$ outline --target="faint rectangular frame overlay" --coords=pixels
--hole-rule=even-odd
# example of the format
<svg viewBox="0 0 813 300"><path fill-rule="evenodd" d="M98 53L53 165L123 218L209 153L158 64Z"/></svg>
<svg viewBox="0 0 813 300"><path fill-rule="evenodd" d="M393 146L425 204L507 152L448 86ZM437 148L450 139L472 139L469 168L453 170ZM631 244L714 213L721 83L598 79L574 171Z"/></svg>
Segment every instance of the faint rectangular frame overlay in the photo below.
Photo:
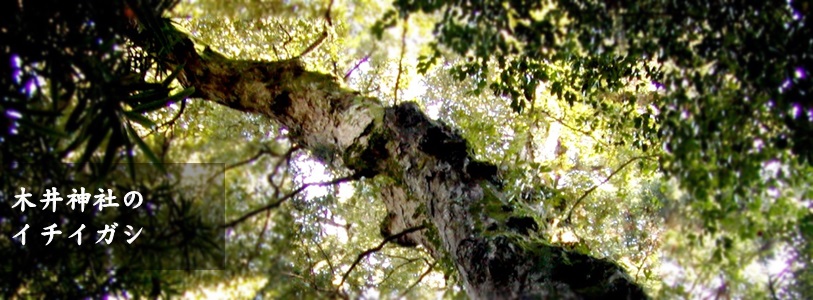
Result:
<svg viewBox="0 0 813 300"><path fill-rule="evenodd" d="M150 221L157 221L151 229L155 230L152 242L165 245L160 251L150 251L150 246L143 250L134 250L127 266L133 270L225 270L226 255L225 200L225 163L173 163L162 165L168 173L148 178L137 178L157 185L156 190L150 193L152 202L144 194L144 203L136 214L143 217L145 211ZM155 174L157 169L154 164L135 164L137 174ZM122 183L129 185L133 184L129 175L124 175ZM123 163L117 167L125 172L129 172L129 165ZM121 253L127 253L129 249L123 249Z"/></svg>
<svg viewBox="0 0 813 300"><path fill-rule="evenodd" d="M103 255L101 263L121 272L136 270L224 270L226 261L225 194L225 163L172 163L159 165L147 163L134 163L132 170L129 164L115 164L112 170L103 180L84 178L86 172L77 173L69 178L57 178L46 180L52 182L26 188L33 196L29 199L39 207L23 213L31 224L25 248L33 254L70 257L74 255L57 252L54 243L71 243L70 251L87 251ZM73 210L67 205L72 189L85 188L85 192L95 196L110 189L119 207L108 207L100 211L93 204L97 199L92 197L82 213L78 206ZM57 188L63 201L58 204L57 214L52 214L51 209L42 211L39 201L44 191L53 187ZM44 245L46 238L39 236L39 229L52 223L61 224L62 234L54 239L50 247ZM114 236L110 244L96 242L101 236L96 232L117 223ZM77 245L76 238L68 238L80 225L85 224L82 245ZM135 209L138 200L133 198L125 200L125 194L136 190L144 197L141 205ZM139 230L143 230L131 244L126 241L134 237ZM61 187L60 182L71 182ZM71 164L65 164L68 169L72 168Z"/></svg>

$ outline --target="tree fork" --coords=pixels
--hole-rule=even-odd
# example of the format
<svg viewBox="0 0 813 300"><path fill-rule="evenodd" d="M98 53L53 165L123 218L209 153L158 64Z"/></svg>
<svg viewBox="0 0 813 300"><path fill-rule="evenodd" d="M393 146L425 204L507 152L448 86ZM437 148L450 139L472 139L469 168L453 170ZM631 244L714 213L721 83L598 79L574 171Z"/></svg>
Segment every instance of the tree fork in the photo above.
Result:
<svg viewBox="0 0 813 300"><path fill-rule="evenodd" d="M384 175L393 179L394 184L383 187L381 196L388 212L387 229L392 233L427 224L435 230L418 231L399 237L398 244L419 244L427 248L437 260L449 259L455 264L469 296L476 299L529 298L556 299L646 299L643 289L632 281L622 268L613 262L570 251L530 238L527 233L511 231L506 224L490 215L483 207L504 202L495 165L473 160L465 139L443 123L431 120L413 102L385 108L378 100L341 87L333 76L307 70L299 60L263 61L231 60L208 49L199 55L190 39L176 30L170 30L175 42L166 61L171 67L183 66L179 79L182 85L197 89L194 95L241 111L268 116L289 130L293 141L327 163L337 167L345 167L368 177ZM147 49L155 49L142 37L133 39Z"/></svg>

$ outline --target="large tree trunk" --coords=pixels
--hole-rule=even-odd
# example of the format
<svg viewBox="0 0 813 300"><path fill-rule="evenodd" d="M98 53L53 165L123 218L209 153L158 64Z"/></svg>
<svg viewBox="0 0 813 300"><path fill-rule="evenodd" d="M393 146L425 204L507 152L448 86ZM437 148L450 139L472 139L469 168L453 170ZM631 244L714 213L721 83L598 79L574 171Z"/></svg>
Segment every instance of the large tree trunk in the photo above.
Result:
<svg viewBox="0 0 813 300"><path fill-rule="evenodd" d="M450 127L426 117L413 102L386 108L377 100L343 88L331 76L306 70L298 60L264 61L230 60L208 50L198 54L189 38L182 37L168 57L169 61L185 67L179 78L184 85L196 88L196 97L213 101L237 110L265 115L275 120L290 131L292 140L328 163L348 168L361 177L388 176L394 184L383 189L382 195L388 214L382 234L391 235L423 225L427 227L402 236L396 241L403 246L420 245L427 248L437 260L450 260L456 266L470 297L476 299L515 298L578 299L586 298L631 299L647 298L641 288L631 281L622 268L611 262L570 251L532 239L526 232L537 227L531 218L511 217L511 207L504 204L496 166L475 161L470 157L466 141Z"/></svg>

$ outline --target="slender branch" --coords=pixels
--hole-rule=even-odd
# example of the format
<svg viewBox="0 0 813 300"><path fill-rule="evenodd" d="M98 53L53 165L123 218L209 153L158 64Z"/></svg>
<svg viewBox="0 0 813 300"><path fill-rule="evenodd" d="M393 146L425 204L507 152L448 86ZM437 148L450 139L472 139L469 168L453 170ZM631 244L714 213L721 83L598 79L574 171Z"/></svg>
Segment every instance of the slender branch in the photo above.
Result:
<svg viewBox="0 0 813 300"><path fill-rule="evenodd" d="M268 154L274 154L266 149L261 149L255 155L250 158L240 162L238 162L232 165L226 166L223 170L223 172L255 161L263 155ZM298 150L298 147L292 147L286 152L285 156L289 156L293 151ZM218 177L222 173L216 173L209 177L208 182ZM275 166L274 170L276 171L280 164L279 161Z"/></svg>
<svg viewBox="0 0 813 300"><path fill-rule="evenodd" d="M293 37L289 32L282 24L278 23L277 24L277 25L282 32L286 35L287 39L283 44L282 47L283 49L287 49L287 45L291 42L293 41Z"/></svg>
<svg viewBox="0 0 813 300"><path fill-rule="evenodd" d="M424 258L410 258L412 259L401 258L406 261L393 267L378 284L379 286L383 284L385 282L399 269L414 262L422 260L426 261L426 259ZM394 258L399 258L401 257L395 257L387 255L389 256L387 257Z"/></svg>
<svg viewBox="0 0 813 300"><path fill-rule="evenodd" d="M245 160L236 163L225 167L224 171L239 167L256 161L257 160L262 156L266 154L271 154L271 152L270 152L265 149L261 149L253 156Z"/></svg>
<svg viewBox="0 0 813 300"><path fill-rule="evenodd" d="M772 276L769 275L768 278L768 287L771 297L771 299L776 300L780 299L779 298L777 295L777 294L775 286L776 284Z"/></svg>
<svg viewBox="0 0 813 300"><path fill-rule="evenodd" d="M694 277L693 281L692 279L692 285L691 283L690 288L686 293L686 295L691 295L689 296L695 295L695 290L698 286L698 284L703 285L699 283L703 282L709 279L710 277L707 272L703 272ZM701 262L703 265L708 264L712 262L714 258L714 256L709 256L709 257L705 259ZM706 287L702 287L700 288L704 288Z"/></svg>
<svg viewBox="0 0 813 300"><path fill-rule="evenodd" d="M329 3L329 4L325 13L325 17L326 21L329 26L333 26L331 15L332 5L333 7L334 1L335 0L331 0Z"/></svg>
<svg viewBox="0 0 813 300"><path fill-rule="evenodd" d="M565 224L570 224L573 212L586 197L592 192L602 185L608 182L611 178L622 170L631 163L640 159L650 159L658 155L646 155L644 156L640 156L634 157L624 163L618 168L611 173L607 178L600 183L595 185L583 193L576 201L570 209L565 220Z"/></svg>
<svg viewBox="0 0 813 300"><path fill-rule="evenodd" d="M404 21L402 34L401 39L401 50L398 67L398 71L395 84L393 94L394 92L394 104L398 104L398 93L400 82L401 77L403 72L403 61L405 53L406 40L406 36L408 31L408 16Z"/></svg>
<svg viewBox="0 0 813 300"><path fill-rule="evenodd" d="M229 222L221 227L227 228L231 228L240 223L241 223L254 216L265 211L279 207L282 203L288 200L294 196L298 194L307 188L313 186L326 186L333 185L345 182L356 179L356 175L352 175L350 176L344 177L332 180L333 181L314 183L308 183L304 184L300 187L276 201L254 210L233 221Z"/></svg>
<svg viewBox="0 0 813 300"><path fill-rule="evenodd" d="M580 129L568 124L563 118L552 116L554 115L549 112L541 109L541 113L545 115L549 118L555 121L561 125L575 132L577 132L589 137L598 143L606 147L610 146L605 142L600 140L593 136L592 133L583 129Z"/></svg>
<svg viewBox="0 0 813 300"><path fill-rule="evenodd" d="M343 224L339 223L332 219L326 217L318 216L317 215L317 220L321 222L325 225L327 225L342 228L346 230L350 228L351 227L351 223Z"/></svg>
<svg viewBox="0 0 813 300"><path fill-rule="evenodd" d="M338 293L333 290L326 290L321 288L317 285L311 280L306 279L304 276L289 272L284 271L279 274L290 277L298 279L309 286L313 289L318 292L327 294L333 296L337 296L342 299L350 299L345 293Z"/></svg>
<svg viewBox="0 0 813 300"><path fill-rule="evenodd" d="M168 126L174 125L177 120L178 120L185 110L186 106L187 99L185 99L181 101L181 107L180 109L172 119L160 125L153 130L153 132L160 128Z"/></svg>
<svg viewBox="0 0 813 300"><path fill-rule="evenodd" d="M534 137L533 132L535 130L531 129L533 130L528 130L528 137L526 141L526 152L528 156L528 161L535 162L534 145L533 141Z"/></svg>
<svg viewBox="0 0 813 300"><path fill-rule="evenodd" d="M645 251L645 255L646 254L641 261L641 262L637 267L638 270L637 271L635 277L636 280L638 280L640 273L643 268L643 267L650 255L650 253L649 251Z"/></svg>
<svg viewBox="0 0 813 300"><path fill-rule="evenodd" d="M331 0L326 10L324 15L326 22L327 26L324 26L323 30L319 38L315 41L297 57L302 57L316 49L328 36L328 26L333 27L331 15L331 11L334 1L335 0Z"/></svg>
<svg viewBox="0 0 813 300"><path fill-rule="evenodd" d="M175 131L169 130L162 133L164 138L163 137L161 144L161 161L166 161L166 157L169 151L171 144L174 139L175 135Z"/></svg>
<svg viewBox="0 0 813 300"><path fill-rule="evenodd" d="M331 263L331 259L324 250L320 243L315 243L316 246L320 253L324 258L330 270L331 277L336 273L332 261Z"/></svg>
<svg viewBox="0 0 813 300"><path fill-rule="evenodd" d="M355 71L360 67L360 65L368 61L370 57L371 54L368 54L364 56L364 58L354 65L351 69L347 71L343 79L346 81L352 74Z"/></svg>
<svg viewBox="0 0 813 300"><path fill-rule="evenodd" d="M334 74L337 79L340 74L337 61L333 58L331 58L332 72L333 76Z"/></svg>
<svg viewBox="0 0 813 300"><path fill-rule="evenodd" d="M318 276L314 268L318 263L310 254L310 250L308 250L303 253L307 256L307 261L313 262L307 267L310 276L308 281L311 288L318 292L327 294L333 297L324 297L327 298L336 299L337 297L343 299L349 299L348 295L343 291L339 291L332 289L326 289L321 287L317 280ZM319 243L315 243L320 249ZM327 263L330 265L330 261L328 259ZM333 274L331 271L331 278Z"/></svg>
<svg viewBox="0 0 813 300"><path fill-rule="evenodd" d="M426 225L422 225L406 229L394 235L390 236L386 238L377 246L369 249L359 254L356 259L345 273L342 278L341 282L337 286L337 290L344 284L346 280L349 275L360 262L364 258L372 254L381 250L384 246L390 242L408 234L411 233L426 229Z"/></svg>
<svg viewBox="0 0 813 300"><path fill-rule="evenodd" d="M773 300L777 300L781 298L778 297L777 290L776 292L777 285L781 284L782 278L789 270L787 266L786 267L776 274L772 276L772 275L768 274L768 285L769 291Z"/></svg>
<svg viewBox="0 0 813 300"><path fill-rule="evenodd" d="M311 52L315 49L327 38L328 34L327 30L324 30L321 34L317 39L316 41L315 41L299 55L296 57L302 57Z"/></svg>
<svg viewBox="0 0 813 300"><path fill-rule="evenodd" d="M277 161L272 169L273 170L269 175L268 181L271 186L275 188L275 193L278 193L281 188L274 182L273 177L275 175L279 172L279 170L283 163L286 163L286 165L290 165L290 160L294 152L301 148L298 146L294 146L289 149L285 154L283 154L282 158ZM288 172L283 173L283 177L280 181L281 184L287 177ZM279 194L275 194L276 197Z"/></svg>
<svg viewBox="0 0 813 300"><path fill-rule="evenodd" d="M260 248L265 238L265 235L268 229L270 221L271 212L269 209L266 213L265 219L262 231L260 233L255 244L253 251L249 253L249 255L245 262L245 267L248 271L250 262L259 254Z"/></svg>
<svg viewBox="0 0 813 300"><path fill-rule="evenodd" d="M271 49L273 50L274 54L277 59L280 59L281 57L278 50L277 49L276 45L271 45Z"/></svg>
<svg viewBox="0 0 813 300"><path fill-rule="evenodd" d="M183 99L181 102L181 106L180 110L176 113L172 119L157 126L151 129L150 132L143 136L142 139L152 135L159 131L160 128L171 126L175 124L175 123L185 111L187 99ZM170 139L165 139L162 148L161 158L163 162L167 154L167 150L171 141Z"/></svg>
<svg viewBox="0 0 813 300"><path fill-rule="evenodd" d="M294 278L299 279L302 281L307 283L307 280L301 275L289 272L284 271L280 273L282 275Z"/></svg>
<svg viewBox="0 0 813 300"><path fill-rule="evenodd" d="M429 265L429 266L425 272L412 284L405 290L404 290L398 298L405 298L406 294L418 284L423 281L424 278L430 274L438 262L436 261Z"/></svg>

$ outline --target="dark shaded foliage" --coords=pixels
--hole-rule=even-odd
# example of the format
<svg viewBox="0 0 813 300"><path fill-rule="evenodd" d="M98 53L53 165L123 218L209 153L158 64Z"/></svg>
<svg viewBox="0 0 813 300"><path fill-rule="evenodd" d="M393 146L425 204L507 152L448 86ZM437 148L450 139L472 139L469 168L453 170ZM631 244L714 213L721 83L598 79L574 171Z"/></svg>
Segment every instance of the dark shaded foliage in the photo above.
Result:
<svg viewBox="0 0 813 300"><path fill-rule="evenodd" d="M92 246L96 239L90 239L101 224L116 222L138 225L134 219L148 212L99 213L90 204L84 213L65 209L62 201L56 213L41 210L40 200L46 188L56 187L63 197L81 185L93 193L112 179L136 178L135 153L143 154L151 163L160 161L136 132L139 127L150 129L157 125L143 115L183 100L192 90L171 93L172 70L162 70L155 63L155 57L131 45L124 35L138 29L145 30L147 24L137 24L134 18L135 10L146 10L158 16L173 5L173 1L79 1L3 1L0 19L0 90L0 162L2 166L0 181L0 255L4 258L0 272L0 297L47 295L65 299L97 298L126 291L132 295L157 295L171 290L173 279L161 271L132 271L136 269L161 267L143 265L131 251L146 255L155 249L165 249L178 240L146 238L135 248ZM189 206L190 200L179 196L174 184L156 182L166 170L161 167L149 167L153 175L138 174L139 180L124 185L103 187L120 191L139 190L154 207L149 213L170 224L166 230L194 238L205 234L206 226ZM34 195L29 200L38 206L22 213L19 207L12 209L21 186ZM46 247L40 235L43 227L53 223L59 224L63 234ZM87 224L85 241L81 247L67 238L79 224ZM21 230L25 224L29 224L26 247L11 237ZM158 82L148 78L148 70L156 70L165 77ZM115 166L130 162L126 171ZM118 241L125 237L120 227ZM201 246L187 240L179 243Z"/></svg>
<svg viewBox="0 0 813 300"><path fill-rule="evenodd" d="M813 32L809 16L810 4L804 1L721 2L717 1L556 1L549 4L536 1L395 1L401 17L420 11L443 13L443 18L434 29L438 36L435 55L423 58L423 71L439 57L442 48L466 57L468 61L454 67L452 71L459 79L473 78L478 84L477 93L486 88L509 99L516 112L525 111L541 83L551 93L571 104L581 101L609 114L608 92L617 92L626 85L624 81L646 80L664 92L661 97L643 104L643 109L654 108L658 111L637 118L638 137L642 140L662 138L673 158L664 168L683 177L696 177L706 172L689 165L700 159L720 166L714 170L723 187L740 174L750 173L764 162L777 157L786 149L791 149L800 162L813 160L813 104L809 101L813 60ZM635 116L636 94L629 94L625 114L631 119ZM646 151L650 143L639 141L632 144ZM570 71L558 71L556 65L569 65ZM625 119L607 120L611 127ZM658 68L648 62L661 63Z"/></svg>

